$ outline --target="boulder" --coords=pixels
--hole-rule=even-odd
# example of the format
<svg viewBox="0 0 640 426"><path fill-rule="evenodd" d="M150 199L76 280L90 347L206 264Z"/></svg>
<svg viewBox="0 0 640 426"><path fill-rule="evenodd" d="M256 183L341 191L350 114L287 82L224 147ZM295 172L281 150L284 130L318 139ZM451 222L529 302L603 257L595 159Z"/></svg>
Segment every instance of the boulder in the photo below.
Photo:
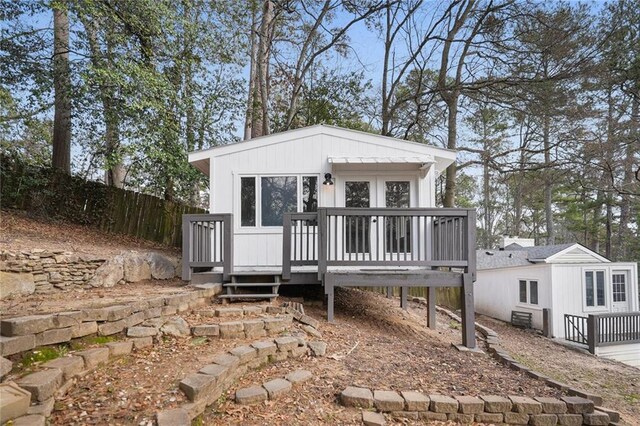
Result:
<svg viewBox="0 0 640 426"><path fill-rule="evenodd" d="M174 317L165 322L160 331L165 334L170 335L177 337L183 337L190 336L191 329L189 325L183 318L179 317Z"/></svg>
<svg viewBox="0 0 640 426"><path fill-rule="evenodd" d="M122 280L124 275L123 258L122 256L116 256L104 263L98 268L96 269L93 277L89 280L87 284L93 287L112 287Z"/></svg>
<svg viewBox="0 0 640 426"><path fill-rule="evenodd" d="M126 254L123 258L123 264L124 280L127 282L137 282L151 278L151 269L149 264L146 260L145 255L134 252Z"/></svg>
<svg viewBox="0 0 640 426"><path fill-rule="evenodd" d="M150 269L151 277L155 279L173 279L176 275L176 267L177 261L159 253L151 252L145 256L145 259L148 264Z"/></svg>
<svg viewBox="0 0 640 426"><path fill-rule="evenodd" d="M35 283L33 274L29 273L16 273L0 271L0 300L13 295L24 295L33 294L35 290Z"/></svg>

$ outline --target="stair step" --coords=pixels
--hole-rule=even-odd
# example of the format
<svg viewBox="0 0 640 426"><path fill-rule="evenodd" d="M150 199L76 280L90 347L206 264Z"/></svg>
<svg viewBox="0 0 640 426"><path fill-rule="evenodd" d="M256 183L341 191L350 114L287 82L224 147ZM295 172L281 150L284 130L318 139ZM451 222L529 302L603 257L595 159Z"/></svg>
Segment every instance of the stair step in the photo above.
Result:
<svg viewBox="0 0 640 426"><path fill-rule="evenodd" d="M280 283L275 283L271 282L273 283L227 283L223 284L223 287L272 287L280 285L278 284Z"/></svg>
<svg viewBox="0 0 640 426"><path fill-rule="evenodd" d="M257 275L264 276L280 276L282 272L274 271L238 271L234 272L230 272L229 275L232 276L259 276Z"/></svg>
<svg viewBox="0 0 640 426"><path fill-rule="evenodd" d="M225 294L216 296L219 298L230 299L254 299L273 298L278 297L278 294L273 293L267 294L269 293L266 293L262 294Z"/></svg>

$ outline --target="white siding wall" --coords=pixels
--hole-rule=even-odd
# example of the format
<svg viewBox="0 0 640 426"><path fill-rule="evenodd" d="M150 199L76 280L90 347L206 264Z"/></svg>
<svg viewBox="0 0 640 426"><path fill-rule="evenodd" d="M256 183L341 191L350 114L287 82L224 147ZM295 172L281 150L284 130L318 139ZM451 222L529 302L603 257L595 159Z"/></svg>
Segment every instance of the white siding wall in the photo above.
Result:
<svg viewBox="0 0 640 426"><path fill-rule="evenodd" d="M235 222L234 263L238 266L280 266L282 262L282 227L249 229L240 227L240 214L239 187L241 175L268 175L301 174L318 175L320 188L319 199L319 206L329 207L343 205L343 200L336 199L341 192L338 188L343 178L348 174L352 178L359 176L394 177L409 177L412 185L412 205L423 207L433 206L435 197L434 191L435 173L433 166L426 176L414 170L405 172L384 170L385 165L373 164L374 170L360 172L332 170L328 157L385 157L416 156L415 152L352 140L345 144L345 139L325 134L314 135L210 158L211 177L210 208L211 213L233 213ZM334 186L325 186L321 184L326 172L331 172L336 180ZM382 205L383 200L379 200L377 205ZM393 164L392 168L399 168ZM380 195L381 188L377 188Z"/></svg>
<svg viewBox="0 0 640 426"><path fill-rule="evenodd" d="M632 366L640 367L640 342L635 344L619 345L606 346L597 348L596 353L598 356L619 361Z"/></svg>
<svg viewBox="0 0 640 426"><path fill-rule="evenodd" d="M542 309L551 307L550 268L549 264L536 265L488 270L481 270L477 272L477 280L474 287L474 295L476 312L509 322L513 310L533 313L532 318L534 328L542 329ZM521 280L538 280L538 292L539 302L538 306L520 304L519 299L519 281Z"/></svg>
<svg viewBox="0 0 640 426"><path fill-rule="evenodd" d="M593 263L576 265L562 264L552 264L552 282L553 304L552 309L553 323L552 332L554 337L564 338L564 314L583 315L611 312L612 295L611 276L612 270L629 270L629 279L627 296L629 303L629 311L638 310L638 299L637 268L635 264L625 263ZM605 307L587 308L585 304L583 277L585 270L605 270Z"/></svg>
<svg viewBox="0 0 640 426"><path fill-rule="evenodd" d="M576 264L577 263L602 263L601 260L589 253L579 248L575 248L553 259L550 263Z"/></svg>

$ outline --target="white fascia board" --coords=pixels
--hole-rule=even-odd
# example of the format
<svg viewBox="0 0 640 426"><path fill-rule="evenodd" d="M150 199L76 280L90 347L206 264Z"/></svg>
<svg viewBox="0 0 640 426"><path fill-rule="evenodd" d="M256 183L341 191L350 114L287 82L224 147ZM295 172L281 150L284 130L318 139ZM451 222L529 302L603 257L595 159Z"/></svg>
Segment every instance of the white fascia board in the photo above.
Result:
<svg viewBox="0 0 640 426"><path fill-rule="evenodd" d="M529 259L532 261L542 261L547 263L551 263L555 259L563 255L568 252L577 248L578 249L592 256L597 259L603 263L611 263L610 260L587 248L578 243L576 243L557 253L545 259L540 260L534 259Z"/></svg>
<svg viewBox="0 0 640 426"><path fill-rule="evenodd" d="M197 155L208 157L215 157L285 142L295 139L321 134L325 134L349 140L393 148L414 154L429 155L435 157L436 169L441 172L454 162L456 157L456 151L445 149L410 141L365 132L325 125L317 125L259 137L254 139L213 147L206 150L189 153L189 161Z"/></svg>

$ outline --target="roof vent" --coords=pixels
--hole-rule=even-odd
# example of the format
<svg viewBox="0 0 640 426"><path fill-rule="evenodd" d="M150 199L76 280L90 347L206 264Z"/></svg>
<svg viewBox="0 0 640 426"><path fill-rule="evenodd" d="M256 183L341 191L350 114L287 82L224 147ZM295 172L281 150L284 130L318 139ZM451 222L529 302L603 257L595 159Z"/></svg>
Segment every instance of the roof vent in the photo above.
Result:
<svg viewBox="0 0 640 426"><path fill-rule="evenodd" d="M492 256L495 254L491 251L486 251L485 253L490 256Z"/></svg>

